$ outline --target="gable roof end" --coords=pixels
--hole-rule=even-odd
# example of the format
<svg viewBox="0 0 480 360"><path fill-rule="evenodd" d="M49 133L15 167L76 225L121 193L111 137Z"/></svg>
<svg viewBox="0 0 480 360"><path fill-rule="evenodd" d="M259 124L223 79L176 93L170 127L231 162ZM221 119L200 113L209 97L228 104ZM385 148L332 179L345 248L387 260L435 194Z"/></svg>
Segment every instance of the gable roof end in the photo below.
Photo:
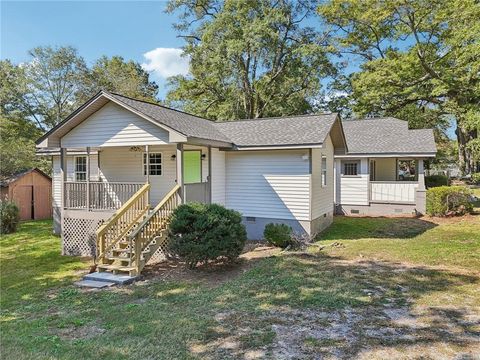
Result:
<svg viewBox="0 0 480 360"><path fill-rule="evenodd" d="M59 146L59 138L63 136L83 121L110 101L115 103L159 126L170 132L176 133L181 136L223 142L226 146L231 145L229 139L216 129L213 122L196 116L148 102L133 99L117 94L101 91L94 96L65 119L36 141L37 145L41 144L45 140L51 138L56 138L55 146Z"/></svg>

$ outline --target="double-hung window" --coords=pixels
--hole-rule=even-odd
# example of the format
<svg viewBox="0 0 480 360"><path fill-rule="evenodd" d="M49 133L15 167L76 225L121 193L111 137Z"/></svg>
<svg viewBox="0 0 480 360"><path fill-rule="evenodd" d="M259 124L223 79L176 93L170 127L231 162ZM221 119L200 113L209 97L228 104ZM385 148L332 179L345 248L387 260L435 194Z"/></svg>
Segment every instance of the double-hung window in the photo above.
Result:
<svg viewBox="0 0 480 360"><path fill-rule="evenodd" d="M149 165L149 175L162 175L162 154L160 153L150 153L148 154L149 158L149 164L147 164L147 155L145 152L143 158L144 175L147 175L147 165Z"/></svg>
<svg viewBox="0 0 480 360"><path fill-rule="evenodd" d="M322 187L328 186L327 185L327 157L324 155L322 155L321 160L321 171L322 183Z"/></svg>
<svg viewBox="0 0 480 360"><path fill-rule="evenodd" d="M87 171L87 160L86 156L77 156L73 159L75 159L75 173L74 171L75 177L75 181L86 181Z"/></svg>

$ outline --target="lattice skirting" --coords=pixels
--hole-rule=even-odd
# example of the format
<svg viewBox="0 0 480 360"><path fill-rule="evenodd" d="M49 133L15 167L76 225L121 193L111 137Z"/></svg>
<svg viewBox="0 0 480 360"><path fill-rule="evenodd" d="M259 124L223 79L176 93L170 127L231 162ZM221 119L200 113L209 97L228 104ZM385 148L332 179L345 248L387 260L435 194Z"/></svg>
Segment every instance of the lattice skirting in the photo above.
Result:
<svg viewBox="0 0 480 360"><path fill-rule="evenodd" d="M147 263L148 264L153 264L161 262L167 259L167 241L169 240L163 240L161 245L150 258ZM152 243L158 241L154 239ZM147 249L145 250L148 250L148 246Z"/></svg>
<svg viewBox="0 0 480 360"><path fill-rule="evenodd" d="M96 231L103 222L111 216L111 213L101 213L78 211L70 211L64 215L62 227L62 254L76 256L94 256L96 249Z"/></svg>

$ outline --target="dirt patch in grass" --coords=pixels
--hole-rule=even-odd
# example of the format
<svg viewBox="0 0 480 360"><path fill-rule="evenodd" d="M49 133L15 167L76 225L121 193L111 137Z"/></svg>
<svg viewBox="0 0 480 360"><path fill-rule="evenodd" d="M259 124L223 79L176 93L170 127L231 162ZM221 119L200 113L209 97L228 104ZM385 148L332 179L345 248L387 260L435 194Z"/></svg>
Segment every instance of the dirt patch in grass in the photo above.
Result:
<svg viewBox="0 0 480 360"><path fill-rule="evenodd" d="M220 262L201 265L194 269L188 269L183 261L171 260L167 260L159 263L146 266L142 272L142 280L147 282L154 281L177 281L200 282L208 286L218 286L237 277L252 268L257 261L277 255L281 252L281 249L275 247L267 246L265 242L248 242L238 260L232 263L224 263Z"/></svg>
<svg viewBox="0 0 480 360"><path fill-rule="evenodd" d="M201 357L214 358L263 358L269 356L276 359L347 359L351 358L384 359L388 353L392 359L404 359L407 350L409 358L420 358L427 353L434 359L451 358L471 358L480 352L480 333L474 329L479 320L473 309L464 309L453 312L439 308L418 308L414 311L407 307L393 307L386 305L383 307L347 308L340 311L325 311L318 309L299 309L281 308L258 315L230 312L216 317L217 325L209 341L191 344L190 348L192 352Z"/></svg>
<svg viewBox="0 0 480 360"><path fill-rule="evenodd" d="M480 223L480 213L475 213L471 214L467 214L462 216L436 217L424 216L420 219L439 225L446 224L457 224L464 223L468 224L469 223L476 224Z"/></svg>
<svg viewBox="0 0 480 360"><path fill-rule="evenodd" d="M103 334L106 330L102 328L95 325L84 325L82 326L72 326L61 328L56 329L55 334L61 338L67 340L71 340L90 339Z"/></svg>

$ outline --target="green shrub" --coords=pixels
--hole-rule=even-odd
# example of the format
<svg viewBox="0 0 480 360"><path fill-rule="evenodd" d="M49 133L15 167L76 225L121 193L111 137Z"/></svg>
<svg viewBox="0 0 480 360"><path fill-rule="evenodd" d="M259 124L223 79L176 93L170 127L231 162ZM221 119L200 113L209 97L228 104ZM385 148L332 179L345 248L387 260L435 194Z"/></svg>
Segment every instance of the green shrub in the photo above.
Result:
<svg viewBox="0 0 480 360"><path fill-rule="evenodd" d="M427 190L426 201L426 211L428 215L435 216L461 215L473 211L473 207L471 200L472 193L470 189L462 186L442 186L433 188Z"/></svg>
<svg viewBox="0 0 480 360"><path fill-rule="evenodd" d="M189 268L193 268L200 263L205 263L210 260L222 259L227 261L231 261L238 257L243 249L246 241L246 231L245 227L242 223L242 219L240 213L225 208L216 204L210 204L190 203L179 206L173 213L171 222L169 235L170 241L169 250L174 255L185 261Z"/></svg>
<svg viewBox="0 0 480 360"><path fill-rule="evenodd" d="M472 182L475 184L479 184L480 186L480 172L476 173L473 173L472 176Z"/></svg>
<svg viewBox="0 0 480 360"><path fill-rule="evenodd" d="M447 176L443 175L432 175L430 176L426 176L425 179L425 186L428 188L443 186L445 186L449 185L449 180Z"/></svg>
<svg viewBox="0 0 480 360"><path fill-rule="evenodd" d="M13 202L6 200L0 202L0 233L5 234L16 232L20 219L19 210L18 206Z"/></svg>
<svg viewBox="0 0 480 360"><path fill-rule="evenodd" d="M278 224L270 223L265 226L264 233L264 237L267 241L269 243L273 245L278 247L285 248L292 244L292 228L285 224Z"/></svg>

